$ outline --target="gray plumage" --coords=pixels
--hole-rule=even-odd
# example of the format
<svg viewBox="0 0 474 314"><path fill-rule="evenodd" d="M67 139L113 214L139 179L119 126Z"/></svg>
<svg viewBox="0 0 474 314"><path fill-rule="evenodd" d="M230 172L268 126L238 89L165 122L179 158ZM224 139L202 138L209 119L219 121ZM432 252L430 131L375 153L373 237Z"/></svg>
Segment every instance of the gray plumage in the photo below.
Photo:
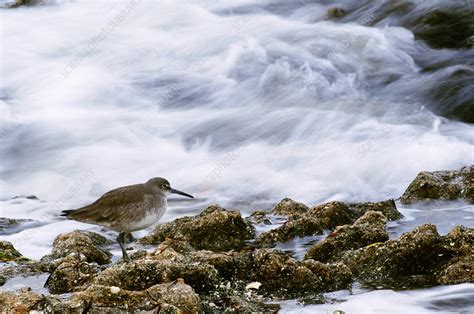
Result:
<svg viewBox="0 0 474 314"><path fill-rule="evenodd" d="M128 261L130 260L124 248L124 237L126 233L144 229L154 224L162 217L166 210L167 206L166 194L171 193L178 194L193 198L193 196L174 189L170 187L170 183L164 178L157 177L149 180L145 183L121 187L107 192L93 203L74 210L64 210L62 216L82 222L100 225L120 232L117 240L121 247L124 259Z"/></svg>

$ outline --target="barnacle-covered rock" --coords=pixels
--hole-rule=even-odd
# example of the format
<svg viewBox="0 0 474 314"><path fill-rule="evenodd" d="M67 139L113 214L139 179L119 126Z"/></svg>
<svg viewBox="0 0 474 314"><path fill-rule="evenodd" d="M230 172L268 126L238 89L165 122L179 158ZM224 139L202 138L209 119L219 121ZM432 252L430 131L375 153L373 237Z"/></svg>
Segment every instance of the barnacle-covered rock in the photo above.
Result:
<svg viewBox="0 0 474 314"><path fill-rule="evenodd" d="M170 246L158 249L156 253L148 255L144 258L132 261L125 264L114 265L100 273L94 278L93 283L101 285L114 286L129 290L144 290L156 284L173 282L179 278L183 278L187 284L191 285L198 293L205 293L212 290L219 279L217 271L212 265L204 263L195 263L175 251Z"/></svg>
<svg viewBox="0 0 474 314"><path fill-rule="evenodd" d="M302 203L296 202L293 200L289 198L285 198L282 200L273 208L272 213L276 215L286 215L284 216L298 215L302 214L308 211L309 207Z"/></svg>
<svg viewBox="0 0 474 314"><path fill-rule="evenodd" d="M391 221L396 220L402 218L402 214L398 210L395 202L393 199L389 199L389 200L377 202L371 202L355 203L349 204L350 209L355 212L356 217L361 217L365 213L369 211L374 211L382 213L387 219Z"/></svg>
<svg viewBox="0 0 474 314"><path fill-rule="evenodd" d="M56 294L60 294L69 292L82 290L82 286L90 282L99 271L98 265L94 263L88 263L83 255L75 253L72 253L65 258L61 259L59 265L55 267L45 284L45 287L49 289L50 293Z"/></svg>
<svg viewBox="0 0 474 314"><path fill-rule="evenodd" d="M79 253L85 256L88 262L95 262L101 265L110 263L112 254L109 252L99 247L112 243L104 237L98 234L92 232L76 230L75 231L59 235L53 242L53 248L51 253L43 257L42 261L48 262L65 257L72 253Z"/></svg>
<svg viewBox="0 0 474 314"><path fill-rule="evenodd" d="M259 282L259 292L267 296L272 297L292 298L320 292L346 288L352 280L350 271L344 264L325 264L314 261L308 261L300 262L278 250L270 249L259 249L237 252L217 253L200 251L192 254L191 258L202 263L207 263L213 265L221 277L233 282L237 280L243 281L247 283L255 282Z"/></svg>
<svg viewBox="0 0 474 314"><path fill-rule="evenodd" d="M368 211L352 225L344 225L338 227L323 240L315 244L310 248L305 256L305 259L312 259L323 262L333 261L337 261L344 252L367 246L367 245L379 242L384 242L388 240L388 235L386 231L386 218L382 213L374 211Z"/></svg>
<svg viewBox="0 0 474 314"><path fill-rule="evenodd" d="M148 244L157 244L163 241L167 238L189 242L191 246L197 249L202 249L216 251L225 251L242 247L245 241L251 239L255 236L255 229L249 221L243 219L239 211L233 210L226 210L217 205L212 205L207 208L199 215L192 217L183 217L170 222L158 225L153 232L140 240L141 243Z"/></svg>
<svg viewBox="0 0 474 314"><path fill-rule="evenodd" d="M399 289L408 288L416 288L441 284L468 282L473 281L472 270L473 238L473 230L462 227L456 227L448 235L443 237L439 235L434 225L427 224L419 227L410 232L404 233L400 238L369 246L353 251L348 251L343 255L342 260L351 270L357 280L365 284Z"/></svg>
<svg viewBox="0 0 474 314"><path fill-rule="evenodd" d="M201 310L201 302L199 297L190 286L185 283L181 278L173 283L154 285L145 290L139 291L130 291L113 286L93 285L83 291L74 293L66 299L62 300L54 296L44 296L30 291L10 292L0 292L0 308L7 313L24 313L35 311L65 313L102 313L135 312L147 311L171 313L199 313Z"/></svg>
<svg viewBox="0 0 474 314"><path fill-rule="evenodd" d="M474 203L474 166L470 166L454 171L448 171L420 172L414 180L410 184L400 199L402 203L407 204L419 201L442 200L452 200L460 198L464 198L471 203Z"/></svg>
<svg viewBox="0 0 474 314"><path fill-rule="evenodd" d="M308 211L299 215L295 214L289 217L287 221L282 225L276 228L259 235L256 240L257 244L265 246L272 245L278 242L285 242L297 237L309 236L322 234L325 229L333 230L336 226L351 224L358 218L368 211L378 211L388 216L389 220L399 219L402 215L398 212L394 200L386 200L388 201L348 204L337 201L330 202L311 207Z"/></svg>

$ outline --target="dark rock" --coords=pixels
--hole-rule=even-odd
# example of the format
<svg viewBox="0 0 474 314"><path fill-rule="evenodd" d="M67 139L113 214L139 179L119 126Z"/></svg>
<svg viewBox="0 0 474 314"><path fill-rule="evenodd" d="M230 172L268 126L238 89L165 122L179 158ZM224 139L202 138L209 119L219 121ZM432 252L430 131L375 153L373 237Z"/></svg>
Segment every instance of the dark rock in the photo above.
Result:
<svg viewBox="0 0 474 314"><path fill-rule="evenodd" d="M140 242L144 244L159 244L167 238L189 242L191 246L197 249L202 249L216 251L224 251L241 248L246 240L251 239L255 236L255 229L251 223L241 217L240 212L233 210L228 211L216 205L211 205L203 211L200 215L193 217L183 217L170 222L158 225L151 234L141 239Z"/></svg>
<svg viewBox="0 0 474 314"><path fill-rule="evenodd" d="M451 233L444 237L438 235L435 225L423 225L410 232L405 233L398 239L390 240L377 245L372 245L353 251L348 251L343 255L342 260L351 270L356 280L367 285L381 286L394 289L416 288L425 287L441 284L472 282L472 264L473 242L473 230L462 227L456 227Z"/></svg>
<svg viewBox="0 0 474 314"><path fill-rule="evenodd" d="M441 284L457 284L467 282L474 282L474 269L473 265L474 249L474 229L461 226L457 226L452 229L450 233L444 237L444 246L450 253L453 257L448 264L441 268L437 273L437 281Z"/></svg>
<svg viewBox="0 0 474 314"><path fill-rule="evenodd" d="M401 219L403 215L399 212L393 199L388 200L379 202L375 202L357 203L349 204L350 209L354 211L357 217L361 217L365 213L369 211L376 211L382 213L389 221Z"/></svg>
<svg viewBox="0 0 474 314"><path fill-rule="evenodd" d="M327 10L327 14L329 18L340 18L346 15L347 13L345 9L337 7L334 7Z"/></svg>
<svg viewBox="0 0 474 314"><path fill-rule="evenodd" d="M83 290L82 286L90 282L99 271L97 264L86 263L86 259L82 254L72 253L70 255L62 259L60 263L52 272L45 284L45 287L49 289L50 293L57 294Z"/></svg>
<svg viewBox="0 0 474 314"><path fill-rule="evenodd" d="M385 229L386 227L386 218L382 213L374 211L368 211L352 225L344 225L338 227L322 241L317 243L310 248L305 256L305 259L312 259L323 262L336 261L341 257L344 252L364 247L373 243L384 242L388 240L388 235Z"/></svg>
<svg viewBox="0 0 474 314"><path fill-rule="evenodd" d="M12 199L21 199L21 198L33 200L39 200L39 198L35 195L20 195L12 197Z"/></svg>
<svg viewBox="0 0 474 314"><path fill-rule="evenodd" d="M258 249L253 251L230 252L224 253L202 252L194 252L191 258L202 263L207 263L213 265L218 272L220 276L232 282L237 280L241 280L247 283L254 282L262 283L258 291L264 295L270 297L292 298L327 291L346 288L351 281L351 273L347 267L342 264L325 264L311 260L302 262L296 260L280 251L272 249Z"/></svg>
<svg viewBox="0 0 474 314"><path fill-rule="evenodd" d="M0 233L4 233L5 231L6 230L19 225L21 223L16 219L12 219L1 217L0 218Z"/></svg>
<svg viewBox="0 0 474 314"><path fill-rule="evenodd" d="M441 200L453 200L459 198L464 198L471 203L474 203L474 166L469 166L455 171L446 171L424 172L420 172L414 180L410 184L400 199L403 204L408 204L418 201Z"/></svg>
<svg viewBox="0 0 474 314"><path fill-rule="evenodd" d="M257 238L255 242L256 244L265 246L269 245L273 245L277 242L286 242L294 238L322 234L323 232L323 226L320 220L317 218L306 215L301 216L291 216L283 225L279 227L266 232L261 233Z"/></svg>
<svg viewBox="0 0 474 314"><path fill-rule="evenodd" d="M80 253L84 255L88 262L94 262L100 265L110 263L112 254L98 247L101 246L113 243L111 241L100 235L92 232L76 230L76 231L71 232L59 235L54 241L52 252L41 259L42 261L46 262L65 257L72 253Z"/></svg>
<svg viewBox="0 0 474 314"><path fill-rule="evenodd" d="M6 5L7 8L15 8L23 6L31 6L40 4L44 1L42 0L15 0L15 2Z"/></svg>
<svg viewBox="0 0 474 314"><path fill-rule="evenodd" d="M311 207L308 211L300 215L295 214L289 217L287 221L282 226L263 233L258 236L256 240L256 244L265 246L272 245L277 242L285 242L297 237L311 236L322 234L325 229L331 230L340 225L351 224L359 217L368 211L378 211L388 216L390 220L395 219L399 219L402 215L398 212L394 200L386 200L388 201L377 202L346 204L342 202L335 201L326 203Z"/></svg>
<svg viewBox="0 0 474 314"><path fill-rule="evenodd" d="M24 258L23 257L13 246L11 242L0 240L0 262L5 262L12 261L20 259Z"/></svg>
<svg viewBox="0 0 474 314"><path fill-rule="evenodd" d="M308 213L308 215L319 219L324 229L332 229L337 226L352 223L356 217L356 213L352 212L348 205L344 203L335 201L313 206Z"/></svg>
<svg viewBox="0 0 474 314"><path fill-rule="evenodd" d="M37 227L42 225L43 223L36 221L28 219L12 219L8 218L0 217L0 235L6 235L15 233L28 228Z"/></svg>
<svg viewBox="0 0 474 314"><path fill-rule="evenodd" d="M414 20L410 23L411 28L416 36L429 44L432 48L469 48L468 39L474 32L474 15L472 10L455 10L439 9L430 11Z"/></svg>
<svg viewBox="0 0 474 314"><path fill-rule="evenodd" d="M271 219L266 216L270 213L267 211L261 210L257 210L253 212L247 219L249 221L256 224L262 224L271 225L272 223Z"/></svg>
<svg viewBox="0 0 474 314"><path fill-rule="evenodd" d="M285 198L282 200L273 208L272 213L276 215L283 215L287 216L296 215L294 214L300 215L308 211L309 207L302 203L296 202L289 198Z"/></svg>

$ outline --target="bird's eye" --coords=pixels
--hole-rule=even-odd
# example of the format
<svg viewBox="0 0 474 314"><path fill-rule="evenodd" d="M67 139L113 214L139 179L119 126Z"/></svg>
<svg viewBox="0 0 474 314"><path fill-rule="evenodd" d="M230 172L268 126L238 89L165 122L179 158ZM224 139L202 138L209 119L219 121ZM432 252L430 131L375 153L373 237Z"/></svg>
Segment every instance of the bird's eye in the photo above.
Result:
<svg viewBox="0 0 474 314"><path fill-rule="evenodd" d="M164 184L163 183L162 188L166 189L170 187L166 184Z"/></svg>

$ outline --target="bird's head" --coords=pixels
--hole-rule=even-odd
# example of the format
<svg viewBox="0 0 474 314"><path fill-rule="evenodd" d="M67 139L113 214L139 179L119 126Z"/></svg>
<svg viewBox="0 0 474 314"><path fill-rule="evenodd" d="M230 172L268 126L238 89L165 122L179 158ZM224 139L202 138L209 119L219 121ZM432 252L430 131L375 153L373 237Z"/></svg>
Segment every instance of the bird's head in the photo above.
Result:
<svg viewBox="0 0 474 314"><path fill-rule="evenodd" d="M169 194L170 193L182 195L191 198L195 198L191 195L183 192L172 188L168 180L164 178L158 177L148 180L147 184L152 186L152 187L161 191L165 194Z"/></svg>

